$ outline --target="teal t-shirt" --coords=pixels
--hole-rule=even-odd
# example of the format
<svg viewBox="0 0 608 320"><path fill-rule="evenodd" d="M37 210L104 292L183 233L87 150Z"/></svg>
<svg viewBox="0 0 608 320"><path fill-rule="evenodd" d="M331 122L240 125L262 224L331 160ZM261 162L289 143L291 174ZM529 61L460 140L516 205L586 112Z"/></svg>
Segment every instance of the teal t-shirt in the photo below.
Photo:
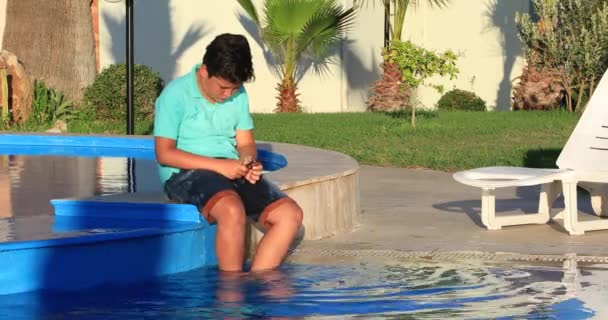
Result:
<svg viewBox="0 0 608 320"><path fill-rule="evenodd" d="M236 130L248 130L253 129L253 122L249 110L248 95L243 87L236 93L226 100L216 103L210 103L200 92L196 79L196 72L200 65L196 65L191 72L170 82L156 100L155 111L154 136L162 137L176 140L176 147L181 150L202 156L218 158L238 159L238 153L236 149ZM159 165L159 172L162 184L173 174L180 169L162 165Z"/></svg>

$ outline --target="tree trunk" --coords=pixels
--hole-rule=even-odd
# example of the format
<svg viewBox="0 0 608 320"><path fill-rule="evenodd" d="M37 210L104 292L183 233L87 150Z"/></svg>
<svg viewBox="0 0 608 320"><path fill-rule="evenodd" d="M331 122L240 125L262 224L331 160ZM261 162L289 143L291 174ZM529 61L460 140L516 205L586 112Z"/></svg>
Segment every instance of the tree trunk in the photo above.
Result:
<svg viewBox="0 0 608 320"><path fill-rule="evenodd" d="M6 10L6 24L3 42L4 49L15 54L24 65L32 80L37 79L44 80L48 86L64 92L69 98L78 104L85 87L92 83L96 75L94 42L90 6L92 0L8 0Z"/></svg>
<svg viewBox="0 0 608 320"><path fill-rule="evenodd" d="M292 81L288 79L283 81L277 85L277 91L280 93L277 97L278 102L276 107L274 111L278 113L282 113L287 112L292 113L301 112L300 102L298 98L297 89L296 84Z"/></svg>

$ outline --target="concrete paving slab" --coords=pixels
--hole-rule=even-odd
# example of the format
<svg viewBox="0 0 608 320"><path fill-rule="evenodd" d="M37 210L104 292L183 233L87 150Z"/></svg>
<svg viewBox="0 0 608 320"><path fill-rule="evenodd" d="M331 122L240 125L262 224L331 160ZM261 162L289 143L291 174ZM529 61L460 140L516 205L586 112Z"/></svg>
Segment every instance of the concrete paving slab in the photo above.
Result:
<svg viewBox="0 0 608 320"><path fill-rule="evenodd" d="M501 230L488 230L483 227L480 220L481 190L463 185L453 180L450 173L424 170L362 166L360 172L361 207L363 216L362 223L350 232L319 240L302 242L299 248L313 250L389 250L427 252L475 251L495 253L542 254L560 254L575 253L579 255L608 256L608 231L593 231L581 236L571 236L555 221L540 225L529 225L505 227ZM497 214L509 214L536 211L539 187L520 187L498 190L497 195ZM585 196L581 195L582 212L591 213L591 207L588 200L584 201ZM559 198L554 206L563 208L563 201Z"/></svg>

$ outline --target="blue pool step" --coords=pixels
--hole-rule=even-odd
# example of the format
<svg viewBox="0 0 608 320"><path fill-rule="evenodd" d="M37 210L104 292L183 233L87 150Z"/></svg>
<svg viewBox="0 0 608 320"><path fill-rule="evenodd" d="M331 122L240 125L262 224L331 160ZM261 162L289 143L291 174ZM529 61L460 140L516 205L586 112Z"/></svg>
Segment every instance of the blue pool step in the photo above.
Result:
<svg viewBox="0 0 608 320"><path fill-rule="evenodd" d="M216 227L209 225L192 205L162 202L105 201L101 199L62 199L50 201L56 210L53 230L58 236L51 239L0 243L0 295L42 290L72 290L106 284L121 284L140 281L217 264L214 245Z"/></svg>

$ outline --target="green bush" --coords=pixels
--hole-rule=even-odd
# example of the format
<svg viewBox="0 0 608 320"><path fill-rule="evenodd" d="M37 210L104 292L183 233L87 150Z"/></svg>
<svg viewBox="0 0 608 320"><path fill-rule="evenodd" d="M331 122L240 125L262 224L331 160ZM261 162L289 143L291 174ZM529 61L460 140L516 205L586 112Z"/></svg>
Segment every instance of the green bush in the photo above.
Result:
<svg viewBox="0 0 608 320"><path fill-rule="evenodd" d="M78 112L73 106L72 101L68 100L63 92L47 87L44 81L36 80L34 86L32 109L29 121L38 124L54 124L57 120L61 120L65 122L77 118Z"/></svg>
<svg viewBox="0 0 608 320"><path fill-rule="evenodd" d="M83 101L84 105L94 109L95 113L97 119L108 120L123 120L126 116L126 64L115 64L106 68L98 75L93 83L85 89ZM133 94L135 114L136 119L140 120L153 118L154 104L163 87L163 82L159 74L150 68L144 65L136 64L134 67L134 90Z"/></svg>
<svg viewBox="0 0 608 320"><path fill-rule="evenodd" d="M608 0L572 0L566 1L544 0L532 0L533 8L530 12L516 13L515 21L519 31L520 38L527 47L527 65L539 70L547 69L553 71L564 87L566 109L571 112L575 111L582 112L587 101L585 97L591 96L608 65ZM551 79L539 78L544 83L550 83Z"/></svg>
<svg viewBox="0 0 608 320"><path fill-rule="evenodd" d="M455 110L478 111L486 111L486 102L474 93L469 91L457 89L454 89L444 94L438 102L438 110Z"/></svg>

